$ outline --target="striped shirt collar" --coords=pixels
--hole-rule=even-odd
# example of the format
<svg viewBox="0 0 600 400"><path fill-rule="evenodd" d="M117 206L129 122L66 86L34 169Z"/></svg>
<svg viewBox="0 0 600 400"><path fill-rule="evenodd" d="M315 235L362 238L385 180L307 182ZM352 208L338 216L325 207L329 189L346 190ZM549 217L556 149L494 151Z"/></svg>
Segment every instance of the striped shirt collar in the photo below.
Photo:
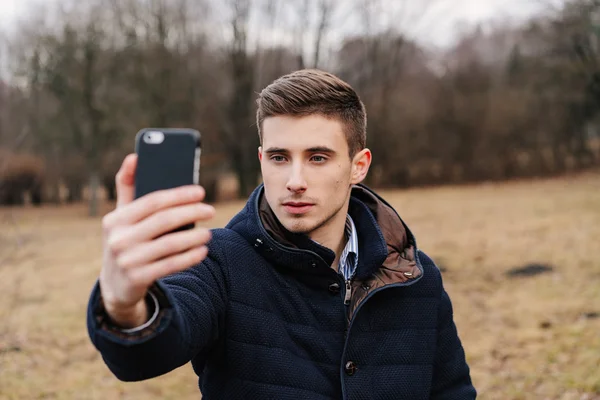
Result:
<svg viewBox="0 0 600 400"><path fill-rule="evenodd" d="M345 235L347 239L346 245L340 257L339 266L339 271L346 281L347 280L351 279L355 274L358 262L358 239L355 224L348 213L346 220L345 229Z"/></svg>

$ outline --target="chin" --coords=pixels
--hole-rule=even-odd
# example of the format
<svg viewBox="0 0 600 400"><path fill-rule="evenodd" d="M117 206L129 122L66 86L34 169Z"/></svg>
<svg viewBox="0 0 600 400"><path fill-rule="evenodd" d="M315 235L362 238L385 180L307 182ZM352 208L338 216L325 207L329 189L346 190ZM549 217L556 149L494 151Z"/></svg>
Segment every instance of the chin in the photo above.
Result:
<svg viewBox="0 0 600 400"><path fill-rule="evenodd" d="M310 225L303 221L299 220L290 220L292 221L287 221L283 224L286 229L292 233L303 234L309 233L309 232L313 230L311 229Z"/></svg>
<svg viewBox="0 0 600 400"><path fill-rule="evenodd" d="M300 217L288 216L287 215L282 218L279 218L280 223L289 231L293 233L301 234L305 234L311 232L314 228L313 226L314 224L310 222L307 216L298 216Z"/></svg>

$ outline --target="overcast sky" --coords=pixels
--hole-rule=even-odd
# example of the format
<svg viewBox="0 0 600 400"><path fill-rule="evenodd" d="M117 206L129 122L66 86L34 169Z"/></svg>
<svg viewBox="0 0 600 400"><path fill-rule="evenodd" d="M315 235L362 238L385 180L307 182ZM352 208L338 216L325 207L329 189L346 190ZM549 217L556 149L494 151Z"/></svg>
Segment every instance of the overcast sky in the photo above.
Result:
<svg viewBox="0 0 600 400"><path fill-rule="evenodd" d="M439 21L440 28L432 33L430 40L436 44L443 45L451 42L454 34L456 25L462 22L473 24L486 21L492 19L509 19L514 21L527 19L536 13L540 12L542 1L538 0L447 0L453 5L449 6L444 4L440 5L442 12L435 15L436 20Z"/></svg>
<svg viewBox="0 0 600 400"><path fill-rule="evenodd" d="M435 45L444 46L452 42L458 24L483 22L492 18L524 19L539 11L542 1L538 0L437 0L436 7L431 18L419 27L418 34L422 41ZM49 3L56 0L0 0L0 33L9 31L14 22L26 13L28 7L38 4ZM409 4L421 4L428 0L409 0ZM388 0L391 8L401 3L397 0Z"/></svg>

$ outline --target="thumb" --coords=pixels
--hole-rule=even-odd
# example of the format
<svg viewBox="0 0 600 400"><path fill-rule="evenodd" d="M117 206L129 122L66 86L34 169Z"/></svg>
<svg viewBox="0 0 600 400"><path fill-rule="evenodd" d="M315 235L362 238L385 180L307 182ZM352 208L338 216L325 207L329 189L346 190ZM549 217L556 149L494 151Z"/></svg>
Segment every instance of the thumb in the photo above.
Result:
<svg viewBox="0 0 600 400"><path fill-rule="evenodd" d="M127 204L133 201L135 192L135 173L137 165L137 154L129 154L124 160L115 178L117 195L117 208Z"/></svg>

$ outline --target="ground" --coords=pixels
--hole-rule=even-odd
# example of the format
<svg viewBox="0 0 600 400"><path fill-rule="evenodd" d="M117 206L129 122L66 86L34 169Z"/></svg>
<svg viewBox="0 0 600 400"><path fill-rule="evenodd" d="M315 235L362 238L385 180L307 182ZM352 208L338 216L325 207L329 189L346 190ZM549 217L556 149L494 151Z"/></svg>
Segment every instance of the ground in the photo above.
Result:
<svg viewBox="0 0 600 400"><path fill-rule="evenodd" d="M432 256L443 271L444 282L454 304L456 324L466 352L473 379L482 399L600 400L600 203L600 172L556 179L380 192L399 212L416 236L419 247ZM85 313L89 292L101 267L100 218L86 218L86 206L0 209L0 399L199 399L196 378L189 364L165 376L141 383L122 383L112 376L89 341L85 327ZM217 205L218 216L210 226L222 226L243 204L237 202ZM529 265L537 275L509 275L508 271ZM111 209L112 204L105 204L104 213Z"/></svg>

